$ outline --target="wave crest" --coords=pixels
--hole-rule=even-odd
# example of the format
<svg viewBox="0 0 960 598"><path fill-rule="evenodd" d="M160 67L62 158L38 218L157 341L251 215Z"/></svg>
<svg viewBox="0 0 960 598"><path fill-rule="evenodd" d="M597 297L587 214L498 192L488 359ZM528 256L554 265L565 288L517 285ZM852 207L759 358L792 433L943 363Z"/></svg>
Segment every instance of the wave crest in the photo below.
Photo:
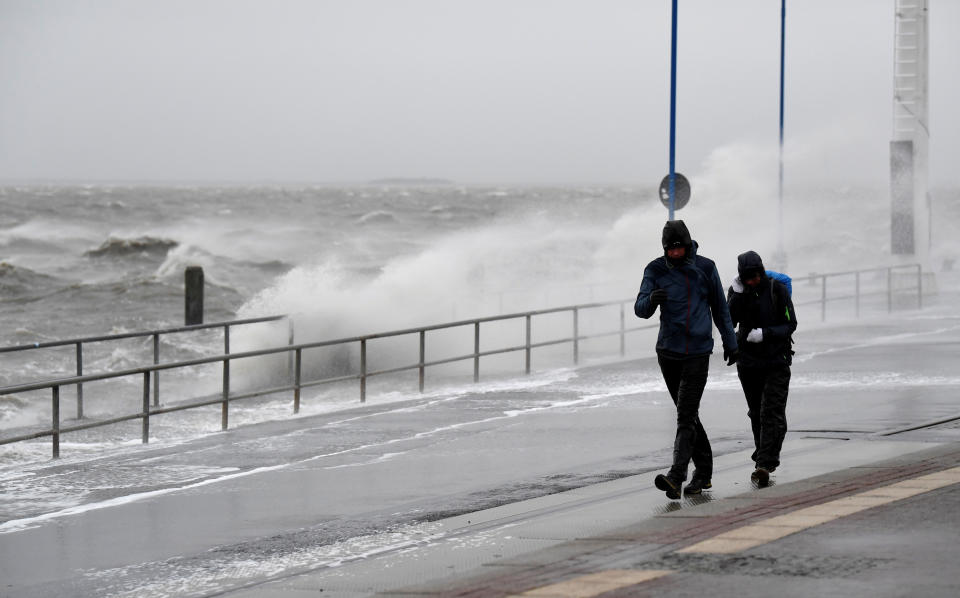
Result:
<svg viewBox="0 0 960 598"><path fill-rule="evenodd" d="M134 255L163 256L171 249L176 247L180 244L174 240L149 236L144 236L133 238L123 238L110 236L100 247L86 251L84 255L90 257L123 257Z"/></svg>

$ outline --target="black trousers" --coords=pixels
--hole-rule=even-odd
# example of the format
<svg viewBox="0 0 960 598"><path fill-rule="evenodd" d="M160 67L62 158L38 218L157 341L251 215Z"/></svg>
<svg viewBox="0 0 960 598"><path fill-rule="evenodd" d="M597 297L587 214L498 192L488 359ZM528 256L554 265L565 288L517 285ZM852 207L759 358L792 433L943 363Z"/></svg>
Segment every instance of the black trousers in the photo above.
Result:
<svg viewBox="0 0 960 598"><path fill-rule="evenodd" d="M673 463L667 477L679 482L686 479L689 462L693 461L695 468L694 477L705 480L710 480L712 476L712 450L706 433L698 417L699 406L707 378L709 363L709 355L678 359L670 359L658 355L658 362L669 392L677 411L677 427L673 453Z"/></svg>
<svg viewBox="0 0 960 598"><path fill-rule="evenodd" d="M769 469L779 467L781 447L787 431L786 406L791 372L789 366L783 365L764 367L744 367L738 365L738 374L748 406L748 412L755 444L755 450L752 457L758 467Z"/></svg>

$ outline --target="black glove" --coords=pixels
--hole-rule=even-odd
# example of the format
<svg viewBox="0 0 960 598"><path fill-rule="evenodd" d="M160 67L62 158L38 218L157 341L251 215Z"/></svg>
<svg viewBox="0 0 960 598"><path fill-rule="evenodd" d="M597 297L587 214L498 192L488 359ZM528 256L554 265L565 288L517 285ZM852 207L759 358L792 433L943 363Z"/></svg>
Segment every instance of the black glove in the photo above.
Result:
<svg viewBox="0 0 960 598"><path fill-rule="evenodd" d="M739 356L739 351L737 350L729 351L725 349L723 353L723 357L726 362L726 366L731 366L735 364L738 360Z"/></svg>
<svg viewBox="0 0 960 598"><path fill-rule="evenodd" d="M660 305L666 302L667 298L667 290L659 288L652 291L649 296L650 300L653 305Z"/></svg>

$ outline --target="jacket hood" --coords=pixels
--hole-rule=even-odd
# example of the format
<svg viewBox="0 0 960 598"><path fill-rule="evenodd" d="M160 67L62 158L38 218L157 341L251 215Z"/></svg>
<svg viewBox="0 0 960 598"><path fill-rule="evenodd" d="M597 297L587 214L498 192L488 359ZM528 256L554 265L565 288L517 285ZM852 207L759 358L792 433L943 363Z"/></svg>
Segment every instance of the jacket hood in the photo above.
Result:
<svg viewBox="0 0 960 598"><path fill-rule="evenodd" d="M662 234L662 245L665 251L671 244L678 243L687 248L692 247L692 241L691 236L683 220L672 220L666 222Z"/></svg>
<svg viewBox="0 0 960 598"><path fill-rule="evenodd" d="M738 273L741 280L750 279L754 273L758 273L765 274L765 269L761 258L755 251L748 251L738 256Z"/></svg>

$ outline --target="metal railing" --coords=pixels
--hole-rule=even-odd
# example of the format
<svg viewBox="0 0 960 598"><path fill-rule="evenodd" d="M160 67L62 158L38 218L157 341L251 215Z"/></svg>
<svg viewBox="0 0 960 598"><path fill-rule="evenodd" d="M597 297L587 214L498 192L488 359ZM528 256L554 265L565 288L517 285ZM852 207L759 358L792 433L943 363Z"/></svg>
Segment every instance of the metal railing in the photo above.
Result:
<svg viewBox="0 0 960 598"><path fill-rule="evenodd" d="M819 274L814 274L804 277L792 278L795 294L805 281L809 285L816 285L819 281L820 291L818 298L800 301L794 300L795 306L814 305L819 304L820 308L821 322L826 320L828 303L852 300L855 317L859 317L863 298L873 296L885 296L887 313L893 311L894 295L896 291L916 291L917 310L923 307L923 273L920 263L903 265L873 268L842 272ZM866 274L885 275L885 282L878 291L864 293L862 286ZM897 289L894 284L895 274L902 271L911 277L914 270L916 286ZM847 281L847 287L840 286L844 294L828 297L828 279L839 285Z"/></svg>
<svg viewBox="0 0 960 598"><path fill-rule="evenodd" d="M289 345L294 342L292 320L284 315L245 319L143 331L105 335L0 347L0 354L20 352L69 346L75 346L75 355L76 377L84 377L84 345L95 343L152 337L153 343L153 364L160 364L160 341L162 336L171 334L192 332L211 329L222 329L224 334L224 354L230 354L230 331L233 327L288 319ZM76 405L77 419L83 419L83 382L79 380L76 384ZM154 404L159 406L159 369L154 374L153 386Z"/></svg>
<svg viewBox="0 0 960 598"><path fill-rule="evenodd" d="M52 440L54 458L59 456L60 436L65 433L140 419L142 427L142 442L149 442L150 418L157 415L217 404L221 405L221 429L227 430L229 422L229 405L234 401L289 391L293 392L293 414L299 413L302 388L352 380L359 380L361 402L365 402L367 381L370 377L418 369L420 392L424 389L426 368L460 361L473 360L473 382L479 381L481 357L524 351L525 355L525 374L531 372L531 354L534 349L563 344L572 343L574 364L579 363L580 343L585 340L619 335L619 353L624 356L626 334L635 331L656 328L656 324L627 328L626 323L626 307L634 302L630 300L578 305L481 318L339 339L298 344L162 364L156 364L112 372L76 376L0 388L0 396L49 389L51 393L51 428L0 439L0 445L50 436ZM60 387L131 376L142 376L141 409L137 412L107 419L63 426L60 417ZM214 363L222 363L222 387L219 396L202 398L171 406L150 405L151 376L163 370L192 367ZM230 363L238 360L286 353L293 356L293 380L291 384L243 393L231 393ZM359 373L303 381L303 351L339 345L357 345L359 350ZM367 345L370 340L419 334L419 359L417 363L371 371L367 366ZM473 327L473 353L430 361L426 360L426 333L460 327ZM525 323L525 344L480 351L481 324L522 319ZM537 342L532 341L532 321L535 316L568 312L572 315L572 336ZM580 313L585 310L619 305L619 325L617 329L591 334L582 334L579 325Z"/></svg>
<svg viewBox="0 0 960 598"><path fill-rule="evenodd" d="M51 436L53 457L58 457L61 434L140 419L142 427L142 443L148 443L151 417L172 412L219 404L221 408L221 429L228 429L230 402L284 392L292 392L293 414L300 413L301 390L314 386L354 380L359 381L360 402L365 402L369 377L418 370L420 392L424 390L426 368L473 360L473 382L480 381L480 358L524 351L524 372L531 372L531 354L534 349L571 343L574 364L579 364L581 341L607 337L619 337L619 354L626 355L626 334L660 327L657 323L631 327L626 327L626 308L635 302L631 299L576 305L464 320L454 322L316 342L293 344L292 319L289 345L230 354L229 334L230 326L280 320L287 316L275 316L153 331L2 348L0 352L76 344L79 348L85 343L124 338L154 336L154 348L158 346L158 335L207 328L223 327L225 332L224 355L160 364L157 356L154 364L129 369L0 387L0 396L49 389L51 393L51 428L0 439L0 445ZM77 385L78 396L83 383L142 375L141 409L137 412L102 420L83 422L79 407L77 423L63 427L60 416L60 388ZM902 268L917 268L917 308L922 307L922 273L918 265L910 265L837 273L811 275L794 279L796 299L799 283L820 281L820 299L795 303L802 306L820 302L822 320L826 317L827 302L853 299L859 316L861 297L886 293L888 311L893 309L893 271ZM218 395L191 399L179 404L160 406L157 384L159 371L220 363L222 370L221 390ZM239 393L231 392L231 363L238 360L281 354L287 354L292 381L288 384ZM304 350L335 346L355 346L359 354L358 372L304 381ZM418 334L419 358L416 363L376 370L368 369L368 341ZM427 333L472 326L473 352L430 361L426 359ZM520 319L524 325L524 343L481 351L481 325ZM532 327L535 316L570 313L572 335L539 342L533 342ZM618 326L611 330L589 334L582 334L579 315L585 311L618 305ZM886 290L867 293L861 291L861 274L886 271ZM827 280L853 276L853 294L827 298ZM151 387L154 400L151 406ZM82 362L78 357L78 371Z"/></svg>

